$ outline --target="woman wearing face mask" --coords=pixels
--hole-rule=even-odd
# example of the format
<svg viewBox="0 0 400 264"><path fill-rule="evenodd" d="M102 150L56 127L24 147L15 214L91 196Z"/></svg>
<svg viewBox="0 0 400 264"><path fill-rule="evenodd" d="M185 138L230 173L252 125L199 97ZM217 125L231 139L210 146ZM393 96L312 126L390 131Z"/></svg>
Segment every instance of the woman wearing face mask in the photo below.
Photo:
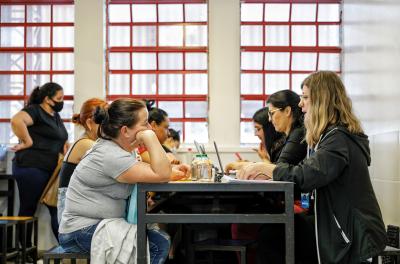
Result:
<svg viewBox="0 0 400 264"><path fill-rule="evenodd" d="M97 107L105 108L109 105L104 100L96 98L91 98L83 103L79 113L73 115L72 122L80 127L84 128L84 132L80 138L74 142L71 148L70 148L65 156L59 175L59 186L57 210L58 214L58 221L61 220L62 213L64 210L65 195L71 177L78 163L89 149L94 145L95 141L98 137L97 132L99 125L94 122L93 115Z"/></svg>
<svg viewBox="0 0 400 264"><path fill-rule="evenodd" d="M59 153L64 153L64 146L68 138L67 131L59 114L63 107L63 89L59 84L50 82L34 89L31 94L27 105L12 118L11 123L12 129L14 133L19 139L19 143L12 148L16 153L13 162L13 174L18 184L20 204L19 216L33 216L36 210L39 199L52 173L57 165ZM53 232L57 239L58 233L57 208L48 206L50 213ZM31 225L28 229L28 237L30 237L32 232ZM32 242L28 239L28 245Z"/></svg>

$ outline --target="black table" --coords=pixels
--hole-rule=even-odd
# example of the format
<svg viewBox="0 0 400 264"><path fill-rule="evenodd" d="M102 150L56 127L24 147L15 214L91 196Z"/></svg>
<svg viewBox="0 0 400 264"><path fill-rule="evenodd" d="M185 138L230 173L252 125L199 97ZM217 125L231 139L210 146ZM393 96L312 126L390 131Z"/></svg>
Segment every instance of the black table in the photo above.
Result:
<svg viewBox="0 0 400 264"><path fill-rule="evenodd" d="M294 240L293 183L287 182L271 182L262 183L258 182L232 183L210 183L188 182L181 182L154 184L142 183L138 184L138 193L137 206L138 210L137 223L137 264L143 264L147 263L147 257L146 252L147 243L142 242L147 240L146 231L147 223L244 223L280 223L285 224L286 258L286 264L294 264ZM146 202L146 193L150 191L157 192L178 193L188 193L192 192L201 193L217 193L220 197L226 194L241 192L280 192L284 193L284 201L285 209L283 213L279 214L256 213L250 214L209 213L199 214L188 214L152 213L153 211L148 212Z"/></svg>

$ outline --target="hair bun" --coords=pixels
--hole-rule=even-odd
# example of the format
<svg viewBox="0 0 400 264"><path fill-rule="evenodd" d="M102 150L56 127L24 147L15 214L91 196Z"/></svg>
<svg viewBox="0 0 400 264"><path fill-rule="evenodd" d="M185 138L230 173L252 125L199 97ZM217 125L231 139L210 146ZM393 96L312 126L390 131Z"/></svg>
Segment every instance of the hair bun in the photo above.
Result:
<svg viewBox="0 0 400 264"><path fill-rule="evenodd" d="M145 104L148 111L151 111L152 110L155 103L155 100L150 100L144 99Z"/></svg>
<svg viewBox="0 0 400 264"><path fill-rule="evenodd" d="M93 117L96 124L100 124L108 122L108 111L105 109L98 106L98 108L97 106L94 114Z"/></svg>
<svg viewBox="0 0 400 264"><path fill-rule="evenodd" d="M80 114L73 114L72 119L72 123L77 124L81 124L80 116L81 118Z"/></svg>

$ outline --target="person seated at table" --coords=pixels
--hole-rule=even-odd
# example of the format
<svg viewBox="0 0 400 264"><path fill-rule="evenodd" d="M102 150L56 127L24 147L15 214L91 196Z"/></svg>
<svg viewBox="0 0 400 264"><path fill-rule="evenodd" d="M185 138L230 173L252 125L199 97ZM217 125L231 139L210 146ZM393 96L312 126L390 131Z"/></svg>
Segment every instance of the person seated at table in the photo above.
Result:
<svg viewBox="0 0 400 264"><path fill-rule="evenodd" d="M175 129L170 128L168 129L169 131L168 136L163 145L165 147L169 150L174 154L176 154L177 149L179 149L180 143L180 131L176 131Z"/></svg>
<svg viewBox="0 0 400 264"><path fill-rule="evenodd" d="M282 149L284 145L284 139L283 134L276 131L273 125L269 120L268 115L268 107L263 107L255 112L252 118L254 127L254 133L261 141L258 148L254 150L256 150L261 160L269 160L272 162L276 162ZM238 161L227 164L224 171L228 174L230 170L238 170L251 162L243 160L238 160Z"/></svg>
<svg viewBox="0 0 400 264"><path fill-rule="evenodd" d="M126 215L127 199L131 193L133 185L139 182L145 182L152 183L169 181L172 171L171 165L158 139L148 122L148 114L145 104L141 101L130 99L117 99L106 109L97 106L94 116L95 123L100 125L98 132L99 139L89 152L79 162L71 178L66 196L65 207L60 224L59 235L60 244L66 252L90 252L92 239L97 226L103 221L111 219L119 219L128 225L124 219ZM169 247L169 236L161 230L148 230L149 245L155 245L150 247L150 259L156 263L163 263L168 253ZM144 145L147 149L151 158L150 164L137 161L133 151L140 145ZM128 248L134 249L137 241L128 238L127 242L132 243ZM179 167L179 174L187 173L183 167ZM120 239L124 239L126 234L121 233ZM119 247L111 250L121 250Z"/></svg>
<svg viewBox="0 0 400 264"><path fill-rule="evenodd" d="M351 101L340 78L336 73L328 71L320 71L312 74L305 79L302 84L302 99L299 105L305 114L306 142L311 150L309 157L297 165L293 165L285 163L275 164L264 164L238 172L241 179L251 179L258 175L263 175L265 179L271 178L276 181L288 181L293 182L303 191L308 192L313 190L315 201L315 221L313 225L317 234L316 238L313 228L309 230L309 234L302 235L314 238L314 251L320 263L365 263L370 258L376 256L386 247L386 235L381 213L372 185L368 169L371 161L368 138L364 133L359 120L353 112ZM304 241L296 244L296 254L300 246L308 242ZM275 263L261 258L259 263ZM279 252L284 252L284 248L281 243Z"/></svg>
<svg viewBox="0 0 400 264"><path fill-rule="evenodd" d="M73 123L83 128L84 130L83 134L72 145L65 156L59 175L58 203L57 204L58 220L60 223L62 214L64 210L65 202L65 196L70 179L77 165L84 155L94 144L98 137L97 132L99 125L94 122L93 115L97 107L104 108L108 106L107 102L101 99L95 98L91 98L83 103L79 113L73 115L72 120Z"/></svg>
<svg viewBox="0 0 400 264"><path fill-rule="evenodd" d="M145 100L146 106L149 113L149 123L152 129L155 133L160 143L167 154L168 158L172 164L180 164L180 162L175 156L170 149L163 145L167 139L169 134L169 118L167 112L162 109L153 106L155 102L152 100ZM139 148L139 153L141 157L144 162L149 162L149 158L148 151L146 151L146 148Z"/></svg>

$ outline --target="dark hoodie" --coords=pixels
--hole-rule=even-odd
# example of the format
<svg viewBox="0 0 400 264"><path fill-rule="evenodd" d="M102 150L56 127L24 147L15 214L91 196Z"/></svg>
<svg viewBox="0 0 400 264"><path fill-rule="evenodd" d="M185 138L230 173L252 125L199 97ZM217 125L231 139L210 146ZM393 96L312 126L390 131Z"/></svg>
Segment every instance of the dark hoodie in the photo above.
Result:
<svg viewBox="0 0 400 264"><path fill-rule="evenodd" d="M335 263L359 263L371 257L378 255L384 248L386 244L386 238L385 229L379 206L377 202L371 182L368 169L370 162L369 142L367 136L363 134L358 135L352 134L345 128L339 126L330 128L326 130L316 148L316 152L296 166L285 164L279 164L274 171L273 176L274 180L295 182L303 192L308 192L314 190L317 233L317 240L320 263L326 264Z"/></svg>

